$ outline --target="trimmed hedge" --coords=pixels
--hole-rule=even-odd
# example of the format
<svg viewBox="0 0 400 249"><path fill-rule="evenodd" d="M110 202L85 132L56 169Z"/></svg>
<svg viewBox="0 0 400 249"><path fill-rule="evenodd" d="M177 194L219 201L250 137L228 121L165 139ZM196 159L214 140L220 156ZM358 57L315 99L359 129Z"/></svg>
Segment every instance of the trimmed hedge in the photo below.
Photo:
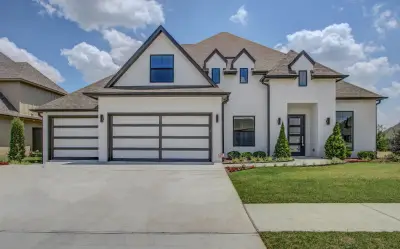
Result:
<svg viewBox="0 0 400 249"><path fill-rule="evenodd" d="M18 118L14 118L11 123L11 129L10 140L8 158L9 161L16 161L21 162L25 156L24 127L24 123Z"/></svg>
<svg viewBox="0 0 400 249"><path fill-rule="evenodd" d="M227 152L229 153L227 154L229 158L233 159L235 158L239 158L241 157L241 153L238 151L229 151L231 152Z"/></svg>
<svg viewBox="0 0 400 249"><path fill-rule="evenodd" d="M345 142L342 137L339 123L336 123L332 133L327 140L324 147L325 149L325 157L329 159L338 158L342 160L346 158L347 154L347 148Z"/></svg>
<svg viewBox="0 0 400 249"><path fill-rule="evenodd" d="M375 159L376 155L374 151L361 151L357 153L358 158L364 160L371 160Z"/></svg>
<svg viewBox="0 0 400 249"><path fill-rule="evenodd" d="M265 158L266 157L266 153L262 151L257 151L253 153L253 156L259 158Z"/></svg>
<svg viewBox="0 0 400 249"><path fill-rule="evenodd" d="M249 160L249 158L250 160L252 156L253 156L251 152L243 152L241 155L242 158L245 158Z"/></svg>
<svg viewBox="0 0 400 249"><path fill-rule="evenodd" d="M277 158L289 158L291 157L291 153L288 141L285 134L285 127L283 122L282 122L279 135L277 142L275 146L274 157Z"/></svg>

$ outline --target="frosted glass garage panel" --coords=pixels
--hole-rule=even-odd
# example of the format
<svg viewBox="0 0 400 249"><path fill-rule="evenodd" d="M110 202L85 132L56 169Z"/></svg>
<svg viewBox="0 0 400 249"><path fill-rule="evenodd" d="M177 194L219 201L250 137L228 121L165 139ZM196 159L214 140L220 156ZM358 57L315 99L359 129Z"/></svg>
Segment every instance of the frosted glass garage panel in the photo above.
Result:
<svg viewBox="0 0 400 249"><path fill-rule="evenodd" d="M207 127L163 127L162 130L162 135L165 136L208 136L209 134L209 128Z"/></svg>
<svg viewBox="0 0 400 249"><path fill-rule="evenodd" d="M159 128L157 127L113 127L113 136L158 136L159 132Z"/></svg>
<svg viewBox="0 0 400 249"><path fill-rule="evenodd" d="M139 148L143 147L150 148L158 148L159 146L159 139L118 139L114 138L113 141L113 147L118 147L123 148L130 147Z"/></svg>
<svg viewBox="0 0 400 249"><path fill-rule="evenodd" d="M75 158L84 157L98 157L98 150L54 150L54 157L71 157Z"/></svg>
<svg viewBox="0 0 400 249"><path fill-rule="evenodd" d="M96 139L54 139L54 147L98 147L98 140Z"/></svg>
<svg viewBox="0 0 400 249"><path fill-rule="evenodd" d="M207 139L163 139L162 142L162 147L165 148L208 148L209 146L209 140Z"/></svg>
<svg viewBox="0 0 400 249"><path fill-rule="evenodd" d="M58 126L59 125L68 126L81 125L79 126L86 125L98 125L98 123L97 118L54 118L54 125Z"/></svg>
<svg viewBox="0 0 400 249"><path fill-rule="evenodd" d="M162 158L165 159L208 159L209 157L209 152L207 151L162 151Z"/></svg>
<svg viewBox="0 0 400 249"><path fill-rule="evenodd" d="M96 128L54 128L54 136L94 136L98 136L98 129Z"/></svg>
<svg viewBox="0 0 400 249"><path fill-rule="evenodd" d="M159 124L159 117L157 116L114 116L113 119L113 124Z"/></svg>
<svg viewBox="0 0 400 249"><path fill-rule="evenodd" d="M162 119L162 123L165 124L209 124L209 117L207 116L164 116Z"/></svg>
<svg viewBox="0 0 400 249"><path fill-rule="evenodd" d="M146 159L144 158L151 159L158 159L159 153L157 150L153 151L148 151L150 150L144 151L146 150L141 151L137 150L133 151L125 150L113 150L113 158L118 158L116 159L122 158L120 159L127 158L137 159L141 158Z"/></svg>

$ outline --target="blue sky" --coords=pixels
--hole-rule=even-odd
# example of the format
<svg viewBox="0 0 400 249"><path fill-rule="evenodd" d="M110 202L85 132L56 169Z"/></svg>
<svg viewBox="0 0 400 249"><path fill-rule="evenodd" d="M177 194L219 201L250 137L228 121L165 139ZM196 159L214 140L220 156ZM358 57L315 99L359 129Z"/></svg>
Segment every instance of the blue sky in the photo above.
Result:
<svg viewBox="0 0 400 249"><path fill-rule="evenodd" d="M163 24L172 35L181 43L194 43L219 32L226 31L271 47L284 51L291 49L298 51L305 49L316 60L337 70L351 75L348 81L390 97L379 106L379 123L389 126L400 121L400 2L396 0L373 1L369 0L305 0L301 1L241 0L98 0L7 0L1 2L0 14L0 50L15 60L29 62L69 92L76 90L116 71L158 25Z"/></svg>

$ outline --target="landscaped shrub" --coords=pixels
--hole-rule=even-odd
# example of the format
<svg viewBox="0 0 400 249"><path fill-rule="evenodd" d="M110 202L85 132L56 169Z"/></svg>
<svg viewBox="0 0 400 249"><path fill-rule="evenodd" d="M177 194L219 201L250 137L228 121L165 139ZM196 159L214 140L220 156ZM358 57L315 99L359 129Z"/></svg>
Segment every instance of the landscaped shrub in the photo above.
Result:
<svg viewBox="0 0 400 249"><path fill-rule="evenodd" d="M249 160L251 159L252 155L252 153L250 152L243 152L241 155L241 157L246 159Z"/></svg>
<svg viewBox="0 0 400 249"><path fill-rule="evenodd" d="M289 144L285 134L285 127L283 121L280 129L280 133L277 142L275 146L274 157L277 158L287 158L291 157L291 154Z"/></svg>
<svg viewBox="0 0 400 249"><path fill-rule="evenodd" d="M257 151L253 153L254 158L255 157L262 158L266 157L266 153L262 151Z"/></svg>
<svg viewBox="0 0 400 249"><path fill-rule="evenodd" d="M389 140L386 136L384 132L384 129L382 125L379 125L377 131L377 136L376 145L377 151L388 151L389 149Z"/></svg>
<svg viewBox="0 0 400 249"><path fill-rule="evenodd" d="M349 149L347 149L346 154L346 158L350 158L352 155L352 151Z"/></svg>
<svg viewBox="0 0 400 249"><path fill-rule="evenodd" d="M42 152L41 152L38 150L34 151L31 151L29 156L31 157L35 157L36 158L42 157Z"/></svg>
<svg viewBox="0 0 400 249"><path fill-rule="evenodd" d="M375 152L371 151L361 151L357 153L357 157L360 159L365 160L371 160L375 159Z"/></svg>
<svg viewBox="0 0 400 249"><path fill-rule="evenodd" d="M395 154L392 154L388 155L384 158L387 160L393 162L400 162L400 155Z"/></svg>
<svg viewBox="0 0 400 249"><path fill-rule="evenodd" d="M232 159L236 158L240 158L241 154L239 151L232 151L228 152L228 157Z"/></svg>
<svg viewBox="0 0 400 249"><path fill-rule="evenodd" d="M333 133L330 135L325 144L325 154L326 158L330 159L337 158L342 159L342 160L346 158L347 152L347 148L345 142L342 137L339 123L336 123L336 124L333 130Z"/></svg>
<svg viewBox="0 0 400 249"><path fill-rule="evenodd" d="M400 130L397 130L394 135L394 136L391 141L391 149L392 153L397 154L395 155L400 155Z"/></svg>
<svg viewBox="0 0 400 249"><path fill-rule="evenodd" d="M8 160L10 161L14 161L21 162L22 160L25 156L25 152L24 133L24 123L18 118L14 118L11 123L10 145L9 147L10 147L8 155Z"/></svg>

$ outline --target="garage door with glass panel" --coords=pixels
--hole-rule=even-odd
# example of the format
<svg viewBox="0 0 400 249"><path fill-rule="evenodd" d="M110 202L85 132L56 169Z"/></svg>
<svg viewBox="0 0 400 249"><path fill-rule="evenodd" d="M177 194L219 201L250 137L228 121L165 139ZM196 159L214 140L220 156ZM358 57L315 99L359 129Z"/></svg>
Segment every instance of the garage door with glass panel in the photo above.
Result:
<svg viewBox="0 0 400 249"><path fill-rule="evenodd" d="M49 128L50 134L49 138L50 160L98 160L98 121L96 115L91 116L49 116Z"/></svg>
<svg viewBox="0 0 400 249"><path fill-rule="evenodd" d="M212 139L211 126L211 113L131 113L129 114L124 113L120 114L109 114L109 160L126 161L180 161L209 162L212 160L211 155L211 143Z"/></svg>

